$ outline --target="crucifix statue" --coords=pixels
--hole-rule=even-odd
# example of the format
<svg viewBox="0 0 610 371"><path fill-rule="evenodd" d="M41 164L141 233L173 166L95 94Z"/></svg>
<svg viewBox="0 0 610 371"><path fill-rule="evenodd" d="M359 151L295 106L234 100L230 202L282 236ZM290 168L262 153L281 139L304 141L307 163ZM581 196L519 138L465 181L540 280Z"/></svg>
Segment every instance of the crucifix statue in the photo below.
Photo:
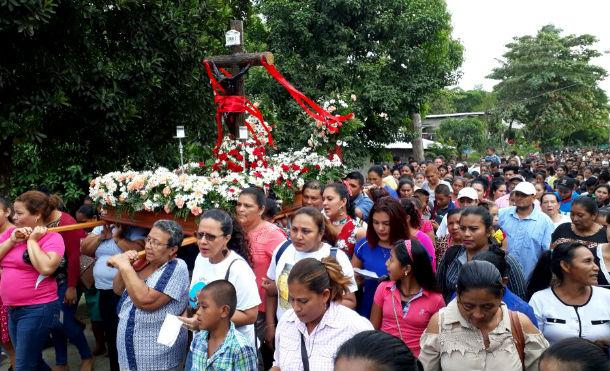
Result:
<svg viewBox="0 0 610 371"><path fill-rule="evenodd" d="M243 21L239 20L232 20L230 23L230 29L226 34L226 46L230 48L231 55L210 56L205 58L205 62L210 64L215 78L228 96L245 98L244 81L243 77L251 66L261 66L261 59L265 60L267 64L272 65L274 61L272 52L252 53L244 53L243 42ZM235 138L240 138L240 127L245 127L245 109L238 104L232 108L228 108L223 111L222 119L231 134ZM228 68L230 76L221 72L220 68Z"/></svg>

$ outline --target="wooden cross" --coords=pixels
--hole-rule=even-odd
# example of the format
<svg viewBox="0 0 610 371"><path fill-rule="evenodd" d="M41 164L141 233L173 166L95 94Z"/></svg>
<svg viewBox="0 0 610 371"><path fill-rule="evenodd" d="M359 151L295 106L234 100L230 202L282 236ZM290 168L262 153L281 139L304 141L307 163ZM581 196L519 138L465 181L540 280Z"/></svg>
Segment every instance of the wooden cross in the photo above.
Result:
<svg viewBox="0 0 610 371"><path fill-rule="evenodd" d="M247 71L250 66L261 66L261 58L264 57L267 63L272 65L274 61L272 52L252 53L243 53L243 21L239 20L231 20L230 25L230 30L227 34L227 45L230 49L231 55L210 56L205 58L206 61L211 62L217 67L222 68L228 68L232 78L227 78L223 76L215 76L218 81L226 90L227 95L245 96L244 82L243 76ZM239 127L245 126L245 113L228 113L226 117L233 117L235 120L224 120L230 132L235 138L239 138Z"/></svg>

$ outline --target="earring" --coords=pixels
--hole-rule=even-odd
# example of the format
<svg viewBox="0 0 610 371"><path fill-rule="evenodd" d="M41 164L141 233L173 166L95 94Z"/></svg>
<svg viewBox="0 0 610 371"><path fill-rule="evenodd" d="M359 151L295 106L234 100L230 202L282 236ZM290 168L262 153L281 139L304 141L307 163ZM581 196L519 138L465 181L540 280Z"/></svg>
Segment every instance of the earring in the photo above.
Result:
<svg viewBox="0 0 610 371"><path fill-rule="evenodd" d="M408 272L405 272L404 275L405 277L408 276Z"/></svg>

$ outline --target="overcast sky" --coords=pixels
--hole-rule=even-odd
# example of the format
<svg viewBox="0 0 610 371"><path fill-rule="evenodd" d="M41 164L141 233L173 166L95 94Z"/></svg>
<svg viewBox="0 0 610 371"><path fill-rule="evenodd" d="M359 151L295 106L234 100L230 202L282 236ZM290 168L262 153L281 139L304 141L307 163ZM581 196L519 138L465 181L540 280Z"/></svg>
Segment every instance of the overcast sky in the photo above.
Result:
<svg viewBox="0 0 610 371"><path fill-rule="evenodd" d="M510 0L446 0L448 10L452 15L453 37L460 40L464 48L464 61L461 68L462 77L457 85L466 90L472 89L477 85L482 85L484 89L490 91L498 81L486 79L491 70L499 65L496 59L500 59L506 51L505 45L510 42L514 36L535 35L542 26L552 24L564 30L563 36L570 34L590 34L596 36L599 41L594 47L601 52L610 52L610 0ZM603 56L595 59L593 63L603 67L606 71L610 71L610 54L603 54ZM607 78L600 85L610 97L610 78Z"/></svg>

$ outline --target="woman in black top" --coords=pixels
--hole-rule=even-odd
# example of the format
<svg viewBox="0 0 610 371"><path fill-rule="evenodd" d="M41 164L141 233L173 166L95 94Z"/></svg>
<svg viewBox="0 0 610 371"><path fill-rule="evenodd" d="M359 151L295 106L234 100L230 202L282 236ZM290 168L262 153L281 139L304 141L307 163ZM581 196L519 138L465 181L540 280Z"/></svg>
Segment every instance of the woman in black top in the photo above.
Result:
<svg viewBox="0 0 610 371"><path fill-rule="evenodd" d="M596 201L592 198L585 196L579 196L572 203L570 216L572 223L565 223L558 226L552 234L551 248L565 242L578 242L590 248L594 249L598 244L607 243L606 228L597 223L598 209Z"/></svg>

